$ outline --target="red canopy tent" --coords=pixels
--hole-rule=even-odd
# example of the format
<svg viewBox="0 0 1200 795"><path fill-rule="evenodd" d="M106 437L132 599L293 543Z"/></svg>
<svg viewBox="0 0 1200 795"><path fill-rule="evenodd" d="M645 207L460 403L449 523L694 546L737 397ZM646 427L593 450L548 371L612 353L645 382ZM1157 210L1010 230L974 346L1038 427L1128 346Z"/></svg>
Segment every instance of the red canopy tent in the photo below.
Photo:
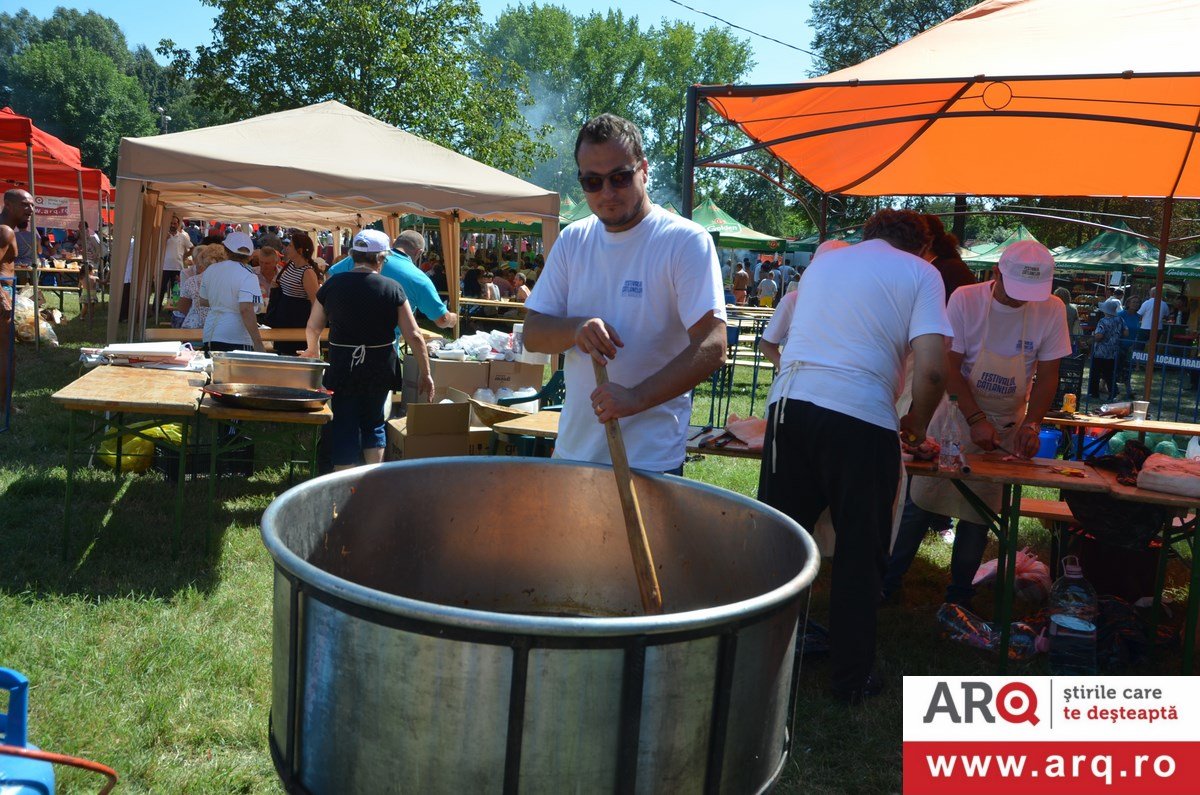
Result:
<svg viewBox="0 0 1200 795"><path fill-rule="evenodd" d="M10 107L0 108L0 185L25 187L38 201L48 197L77 199L80 210L80 240L85 238L83 227L88 199L95 203L97 230L102 219L111 220L111 210L106 215L103 205L110 204L114 196L112 185L101 171L83 166L79 149L38 128L31 119L15 113ZM35 215L29 220L36 240L37 204L35 200ZM35 303L37 298L38 280L34 279ZM35 344L40 345L40 335L35 333Z"/></svg>

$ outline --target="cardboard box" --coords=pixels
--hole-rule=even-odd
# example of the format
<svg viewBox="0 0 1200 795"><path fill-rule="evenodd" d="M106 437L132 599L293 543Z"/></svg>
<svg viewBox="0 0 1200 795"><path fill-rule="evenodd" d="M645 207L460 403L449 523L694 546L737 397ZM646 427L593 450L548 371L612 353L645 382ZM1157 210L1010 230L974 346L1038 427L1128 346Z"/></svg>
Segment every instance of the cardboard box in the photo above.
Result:
<svg viewBox="0 0 1200 795"><path fill-rule="evenodd" d="M469 429L469 406L465 404L413 404L408 407L408 415L404 418L387 421L387 448L386 455L389 460L469 455L472 439Z"/></svg>
<svg viewBox="0 0 1200 795"><path fill-rule="evenodd" d="M480 455L485 456L491 454L492 434L491 429L485 426L471 426L468 432L468 454L473 456Z"/></svg>
<svg viewBox="0 0 1200 795"><path fill-rule="evenodd" d="M494 392L506 386L514 391L526 387L531 387L538 391L543 384L544 376L544 366L540 364L530 364L518 362L509 362L501 360L492 360L490 364L488 387Z"/></svg>
<svg viewBox="0 0 1200 795"><path fill-rule="evenodd" d="M477 389L487 387L489 382L490 370L490 362L454 361L431 359L431 372L435 386L435 392L431 402L437 403L446 398L448 387L453 387L472 395ZM419 369L415 357L410 354L404 360L403 396L405 404L415 403L417 396L417 384Z"/></svg>

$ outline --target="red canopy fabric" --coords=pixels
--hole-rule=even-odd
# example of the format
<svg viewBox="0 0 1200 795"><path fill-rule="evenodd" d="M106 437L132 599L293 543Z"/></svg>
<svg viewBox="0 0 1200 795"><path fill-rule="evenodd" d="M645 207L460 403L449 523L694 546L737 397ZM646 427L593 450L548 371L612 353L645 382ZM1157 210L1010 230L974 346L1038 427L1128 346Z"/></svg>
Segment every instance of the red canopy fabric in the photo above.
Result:
<svg viewBox="0 0 1200 795"><path fill-rule="evenodd" d="M85 200L97 202L102 194L112 199L113 187L107 177L99 170L83 166L79 149L36 127L30 119L15 113L10 107L0 108L0 184L28 187L28 148L32 143L35 187L31 192L40 195L78 199L78 181L81 176Z"/></svg>

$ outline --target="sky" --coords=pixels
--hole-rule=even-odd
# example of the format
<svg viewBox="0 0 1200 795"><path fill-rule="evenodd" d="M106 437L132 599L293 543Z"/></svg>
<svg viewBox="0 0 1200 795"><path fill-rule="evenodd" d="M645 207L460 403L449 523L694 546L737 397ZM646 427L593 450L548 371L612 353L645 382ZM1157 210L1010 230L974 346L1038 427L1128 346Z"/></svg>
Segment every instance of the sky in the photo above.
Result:
<svg viewBox="0 0 1200 795"><path fill-rule="evenodd" d="M12 13L23 7L29 8L39 17L48 17L54 5L93 11L115 19L122 28L131 47L143 44L153 51L160 39L171 38L176 44L190 49L209 41L215 9L196 0L97 0L93 2L74 2L59 0L51 4L38 4L0 0L0 11ZM809 6L802 0L752 0L735 6L715 0L678 0L687 6L668 0L640 0L623 8L627 15L637 14L644 30L664 19L691 22L699 29L722 24L697 12L706 12L802 49L809 49L811 32L808 26ZM792 48L734 29L731 33L750 41L756 66L743 82L758 84L794 82L806 78L812 62L809 56ZM607 11L615 3L590 0L550 0L551 4L563 6L574 14ZM505 8L517 5L516 0L479 0L484 19L493 22Z"/></svg>

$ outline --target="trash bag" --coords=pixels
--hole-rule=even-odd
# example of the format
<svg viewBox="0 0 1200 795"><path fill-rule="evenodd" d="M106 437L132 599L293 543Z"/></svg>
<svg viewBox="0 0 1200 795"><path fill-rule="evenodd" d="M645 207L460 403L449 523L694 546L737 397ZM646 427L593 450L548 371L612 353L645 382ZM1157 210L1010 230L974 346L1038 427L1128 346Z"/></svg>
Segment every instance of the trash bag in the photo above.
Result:
<svg viewBox="0 0 1200 795"><path fill-rule="evenodd" d="M1035 602L1043 602L1048 598L1052 585L1052 581L1047 564L1041 562L1030 548L1026 547L1017 553L1015 567L1015 593L1025 599ZM999 560L993 559L981 565L972 581L975 586L995 580Z"/></svg>
<svg viewBox="0 0 1200 795"><path fill-rule="evenodd" d="M120 438L121 471L140 473L148 470L153 463L155 451L154 439L162 439L177 445L182 442L182 427L177 424L162 424L151 420L128 426L140 433L123 433ZM97 451L96 460L108 468L115 469L117 462L117 430L113 429L107 432Z"/></svg>
<svg viewBox="0 0 1200 795"><path fill-rule="evenodd" d="M32 298L24 292L20 292L15 298L13 307L16 330L16 339L21 342L34 342L35 334L40 332L42 342L57 347L59 342L51 324L39 316L35 309Z"/></svg>

